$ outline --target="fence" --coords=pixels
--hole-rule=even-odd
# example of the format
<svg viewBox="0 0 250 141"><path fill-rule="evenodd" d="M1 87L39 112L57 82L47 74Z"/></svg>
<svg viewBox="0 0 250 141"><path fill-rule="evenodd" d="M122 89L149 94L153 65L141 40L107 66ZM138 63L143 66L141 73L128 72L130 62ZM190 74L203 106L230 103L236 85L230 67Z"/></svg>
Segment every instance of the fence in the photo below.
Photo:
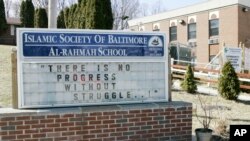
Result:
<svg viewBox="0 0 250 141"><path fill-rule="evenodd" d="M208 69L196 67L194 67L194 75L197 81L205 83L218 83L218 79L220 75L220 70ZM187 66L175 65L171 65L171 70L173 78L183 79L186 71ZM237 73L238 77L241 82L249 82L250 84L250 74L242 73ZM240 88L250 90L250 85L246 85L242 84L241 83Z"/></svg>

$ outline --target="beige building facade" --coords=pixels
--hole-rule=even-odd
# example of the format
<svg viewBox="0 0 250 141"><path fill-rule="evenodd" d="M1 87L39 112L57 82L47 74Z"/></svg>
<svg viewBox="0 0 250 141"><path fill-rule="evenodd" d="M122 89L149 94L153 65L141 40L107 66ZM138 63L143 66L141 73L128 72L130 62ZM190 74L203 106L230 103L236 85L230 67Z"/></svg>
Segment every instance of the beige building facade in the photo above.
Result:
<svg viewBox="0 0 250 141"><path fill-rule="evenodd" d="M208 0L208 1L194 5L189 6L146 17L136 19L128 21L130 29L134 31L158 31L166 33L169 43L178 43L185 44L194 50L195 61L203 63L207 63L214 57L223 49L223 45L234 47L238 47L240 43L245 45L246 47L250 47L250 0Z"/></svg>

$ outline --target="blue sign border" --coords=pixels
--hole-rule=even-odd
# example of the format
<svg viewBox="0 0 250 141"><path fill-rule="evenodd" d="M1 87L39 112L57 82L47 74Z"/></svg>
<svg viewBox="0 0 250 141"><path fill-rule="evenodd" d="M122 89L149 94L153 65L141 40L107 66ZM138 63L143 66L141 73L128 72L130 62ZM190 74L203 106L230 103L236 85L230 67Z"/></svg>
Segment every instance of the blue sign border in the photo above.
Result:
<svg viewBox="0 0 250 141"><path fill-rule="evenodd" d="M23 56L26 57L101 57L99 56L108 57L122 57L126 56L133 57L146 57L144 56L153 57L164 57L165 36L162 34L136 34L132 32L126 32L122 34L121 33L111 32L109 33L100 31L95 33L83 30L82 32L57 32L59 33L51 32L41 32L37 31L29 32L23 32L21 35Z"/></svg>

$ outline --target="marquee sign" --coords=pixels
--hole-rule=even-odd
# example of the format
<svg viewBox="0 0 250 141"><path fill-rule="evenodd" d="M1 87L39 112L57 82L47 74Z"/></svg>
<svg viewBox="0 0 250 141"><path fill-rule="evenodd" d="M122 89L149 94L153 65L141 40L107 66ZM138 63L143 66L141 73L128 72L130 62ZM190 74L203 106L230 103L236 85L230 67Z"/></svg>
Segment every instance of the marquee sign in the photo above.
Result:
<svg viewBox="0 0 250 141"><path fill-rule="evenodd" d="M100 105L128 103L137 103L163 101L168 100L168 69L168 63L165 51L165 35L160 33L146 33L124 32L90 30L60 30L30 29L18 29L18 52L19 96L19 108L26 108L53 107L71 106L92 105Z"/></svg>

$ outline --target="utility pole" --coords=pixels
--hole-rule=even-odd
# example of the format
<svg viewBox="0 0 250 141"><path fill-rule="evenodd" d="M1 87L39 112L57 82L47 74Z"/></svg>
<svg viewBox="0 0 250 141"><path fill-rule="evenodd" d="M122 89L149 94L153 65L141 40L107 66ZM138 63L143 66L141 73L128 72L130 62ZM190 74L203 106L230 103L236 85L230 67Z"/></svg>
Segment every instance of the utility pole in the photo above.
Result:
<svg viewBox="0 0 250 141"><path fill-rule="evenodd" d="M48 7L48 28L57 28L57 0L49 0Z"/></svg>
<svg viewBox="0 0 250 141"><path fill-rule="evenodd" d="M126 15L125 16L124 5L124 1L122 0L121 14L122 12L120 19L121 17L121 30L124 30L124 21L128 19L130 17Z"/></svg>
<svg viewBox="0 0 250 141"><path fill-rule="evenodd" d="M125 29L124 28L124 22L123 24L124 18L123 20L124 12L124 1L122 0L121 13L122 13L121 18L122 22L121 20L121 30Z"/></svg>

